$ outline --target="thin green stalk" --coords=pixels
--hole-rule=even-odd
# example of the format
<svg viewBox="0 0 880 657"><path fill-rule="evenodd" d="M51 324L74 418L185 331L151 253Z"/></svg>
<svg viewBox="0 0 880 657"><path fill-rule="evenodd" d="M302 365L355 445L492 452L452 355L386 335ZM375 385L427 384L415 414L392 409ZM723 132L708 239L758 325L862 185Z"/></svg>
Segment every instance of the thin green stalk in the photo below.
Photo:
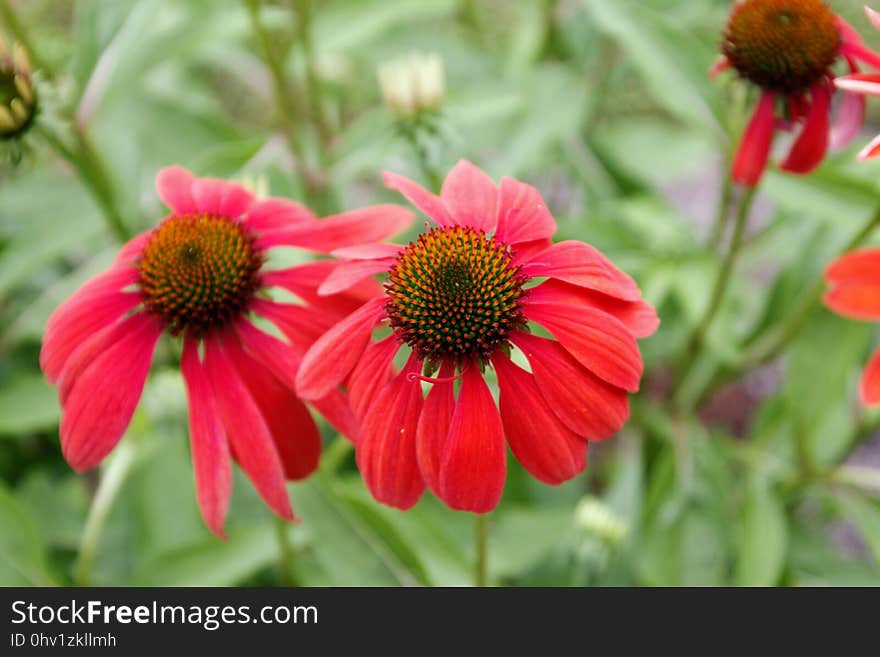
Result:
<svg viewBox="0 0 880 657"><path fill-rule="evenodd" d="M722 175L723 181L714 223L708 243L708 248L712 251L717 251L721 244L728 221L730 205L734 186L732 179L727 172L729 167L725 166Z"/></svg>
<svg viewBox="0 0 880 657"><path fill-rule="evenodd" d="M489 518L488 514L479 514L475 516L475 559L474 582L475 586L480 587L484 587L488 585L488 551L489 529Z"/></svg>
<svg viewBox="0 0 880 657"><path fill-rule="evenodd" d="M313 42L313 18L314 14L311 0L295 0L294 4L299 20L299 26L298 35L305 59L306 87L306 93L310 106L310 112L325 152L333 140L333 131L326 114L321 87L317 73L316 59Z"/></svg>
<svg viewBox="0 0 880 657"><path fill-rule="evenodd" d="M353 443L342 436L338 436L323 453L321 459L321 470L328 474L332 474L338 471L343 462L354 449Z"/></svg>
<svg viewBox="0 0 880 657"><path fill-rule="evenodd" d="M718 271L712 290L709 303L701 319L697 324L689 337L685 353L685 361L678 378L678 386L680 386L698 359L706 336L720 308L729 284L735 263L740 249L750 213L756 194L757 188L750 188L745 190L740 202L735 221L733 233L727 253Z"/></svg>
<svg viewBox="0 0 880 657"><path fill-rule="evenodd" d="M278 547L278 574L281 585L287 587L291 587L298 586L298 578L295 567L295 556L289 533L290 526L288 522L280 518L273 518L274 522Z"/></svg>
<svg viewBox="0 0 880 657"><path fill-rule="evenodd" d="M102 474L101 479L91 505L83 533L77 558L74 567L74 582L80 586L90 585L92 570L106 522L113 505L127 478L137 460L137 450L135 442L130 438L121 443L114 452Z"/></svg>

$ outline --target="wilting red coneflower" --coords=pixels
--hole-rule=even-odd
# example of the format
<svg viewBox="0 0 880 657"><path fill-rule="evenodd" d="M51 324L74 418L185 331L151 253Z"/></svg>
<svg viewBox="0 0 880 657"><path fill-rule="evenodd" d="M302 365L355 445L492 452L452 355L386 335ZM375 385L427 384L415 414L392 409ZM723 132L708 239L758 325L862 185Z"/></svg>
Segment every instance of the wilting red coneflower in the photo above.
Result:
<svg viewBox="0 0 880 657"><path fill-rule="evenodd" d="M865 96L880 96L880 73L854 73L853 74L839 77L834 80L836 86L842 90ZM880 134L862 149L858 155L859 161L880 156ZM880 31L880 13L866 6L865 11L872 25L876 30Z"/></svg>
<svg viewBox="0 0 880 657"><path fill-rule="evenodd" d="M853 251L842 256L830 264L824 275L829 288L824 297L824 304L834 312L848 318L871 321L880 321L880 248L872 247ZM863 373L860 386L860 397L863 404L867 406L880 405L880 349L870 359Z"/></svg>
<svg viewBox="0 0 880 657"><path fill-rule="evenodd" d="M189 425L198 502L209 529L222 536L231 490L231 458L238 462L269 507L282 518L293 519L284 480L305 478L317 467L321 449L320 436L309 411L294 393L294 377L307 347L322 333L369 298L382 295L381 286L370 280L319 300L316 289L333 268L330 261L317 262L276 270L267 262L267 250L286 245L320 252L387 237L409 226L413 213L396 205L377 206L318 220L309 210L294 202L277 199L257 200L243 187L216 179L196 178L182 167L170 167L157 174L156 190L171 212L156 228L127 242L110 268L87 282L50 316L43 341L40 364L47 378L58 385L62 408L60 435L64 457L79 472L97 466L122 437L138 404L158 338L164 332L183 338L181 366L189 402ZM313 397L313 405L342 433L353 437L357 427L347 401L337 390ZM298 296L298 302L275 302L262 293L273 286ZM267 333L251 321L252 315L269 321L286 339Z"/></svg>
<svg viewBox="0 0 880 657"><path fill-rule="evenodd" d="M765 171L776 129L791 130L798 124L802 126L780 168L798 174L809 173L821 163L829 147L836 148L843 146L855 137L864 120L864 99L857 95L844 94L835 125L830 125L834 73L831 67L840 61L845 62L851 72L859 72L858 62L880 69L880 55L866 48L857 32L820 0L743 0L734 4L722 43L722 56L712 69L713 76L729 68L761 89L760 97L734 157L731 174L736 183L750 187L757 184Z"/></svg>
<svg viewBox="0 0 880 657"><path fill-rule="evenodd" d="M384 297L370 300L323 335L306 354L297 378L298 391L306 399L322 398L343 383L361 427L356 441L357 461L369 489L378 501L404 510L416 503L427 485L451 508L483 513L495 508L502 494L506 473L506 441L519 461L535 478L556 485L584 470L588 441L606 438L618 431L629 417L628 394L639 389L642 361L636 339L652 334L660 323L653 308L642 299L638 285L592 246L578 241L550 242L557 226L537 189L507 177L497 186L484 172L463 160L448 174L439 197L400 175L385 173L385 182L423 211L436 224L406 246L374 242L333 252L341 261L318 291L335 294L376 274L386 274ZM497 407L483 374L491 366L498 376L499 397ZM404 366L394 375L391 362L400 350L408 352ZM530 364L531 372L516 364L514 350L522 352ZM530 333L530 322L543 327L553 338ZM374 329L390 328L390 335L373 342ZM424 399L422 382L432 385Z"/></svg>

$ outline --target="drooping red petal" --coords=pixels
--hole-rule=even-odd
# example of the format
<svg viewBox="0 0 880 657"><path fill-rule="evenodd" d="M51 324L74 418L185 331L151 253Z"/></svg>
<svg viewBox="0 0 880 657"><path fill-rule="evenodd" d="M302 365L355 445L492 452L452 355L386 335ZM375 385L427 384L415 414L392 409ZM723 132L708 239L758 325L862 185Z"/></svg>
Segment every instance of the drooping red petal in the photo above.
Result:
<svg viewBox="0 0 880 657"><path fill-rule="evenodd" d="M217 410L210 382L198 356L198 341L188 336L184 340L181 368L188 398L190 439L198 505L209 529L219 537L225 538L224 529L232 488L232 477L231 462L226 435Z"/></svg>
<svg viewBox="0 0 880 657"><path fill-rule="evenodd" d="M499 405L506 438L515 456L525 469L538 479L552 485L559 484L574 477L586 467L587 441L570 430L553 412L539 390L533 375L514 364L503 352L497 352L491 359L498 375L499 387Z"/></svg>
<svg viewBox="0 0 880 657"><path fill-rule="evenodd" d="M844 148L852 142L858 135L865 121L866 107L866 99L860 95L845 93L839 108L831 130L830 148L836 150Z"/></svg>
<svg viewBox="0 0 880 657"><path fill-rule="evenodd" d="M283 467L268 426L259 408L229 358L222 348L216 336L210 335L205 340L204 366L212 385L217 407L236 460L245 472L264 501L279 516L288 520L294 519L285 483Z"/></svg>
<svg viewBox="0 0 880 657"><path fill-rule="evenodd" d="M290 480L302 480L316 470L321 454L321 438L317 427L308 410L291 389L280 382L273 374L244 352L236 337L226 334L222 337L222 346L257 405L270 432L282 464L286 478Z"/></svg>
<svg viewBox="0 0 880 657"><path fill-rule="evenodd" d="M382 173L385 187L399 192L440 227L449 227L455 225L455 221L450 215L440 198L408 178L387 171Z"/></svg>
<svg viewBox="0 0 880 657"><path fill-rule="evenodd" d="M93 345L83 345L90 355L88 359L74 355L59 377L63 391L63 409L60 430L62 450L69 464L78 472L97 466L114 447L127 429L142 393L154 350L162 329L157 319L142 313L138 313L103 331Z"/></svg>
<svg viewBox="0 0 880 657"><path fill-rule="evenodd" d="M841 54L854 59L876 69L880 69L880 55L866 47L863 43L845 42L841 48Z"/></svg>
<svg viewBox="0 0 880 657"><path fill-rule="evenodd" d="M467 160L460 160L447 176L442 186L440 197L448 212L457 225L471 228L489 233L495 230L497 223L498 188L487 174Z"/></svg>
<svg viewBox="0 0 880 657"><path fill-rule="evenodd" d="M880 288L880 247L868 247L849 252L838 258L827 267L825 274L825 280L830 283L856 283L873 284Z"/></svg>
<svg viewBox="0 0 880 657"><path fill-rule="evenodd" d="M401 232L410 226L414 218L413 212L401 206L388 204L362 208L324 218L314 222L297 224L278 232L267 232L256 241L258 248L268 248L281 245L292 246L323 253L350 246L381 241Z"/></svg>
<svg viewBox="0 0 880 657"><path fill-rule="evenodd" d="M124 266L131 266L135 264L136 260L140 258L147 243L152 236L155 229L138 234L132 238L121 247L111 268L120 268Z"/></svg>
<svg viewBox="0 0 880 657"><path fill-rule="evenodd" d="M300 365L301 359L294 348L272 335L266 333L255 326L247 319L243 319L234 324L234 329L246 349L247 353L269 370L281 381L291 389L295 391L295 378Z"/></svg>
<svg viewBox="0 0 880 657"><path fill-rule="evenodd" d="M774 116L776 96L773 92L764 91L745 131L735 156L731 172L733 181L747 187L753 187L760 181L766 168L772 143L774 126Z"/></svg>
<svg viewBox="0 0 880 657"><path fill-rule="evenodd" d="M880 286L874 283L869 284L856 282L840 284L827 292L823 298L825 305L833 311L848 318L866 320L880 320Z"/></svg>
<svg viewBox="0 0 880 657"><path fill-rule="evenodd" d="M539 303L525 306L524 311L527 318L544 326L581 364L608 383L632 392L638 392L643 366L637 342L633 336L620 321L610 315L594 308L563 303Z"/></svg>
<svg viewBox="0 0 880 657"><path fill-rule="evenodd" d="M849 93L859 95L880 96L880 73L864 73L860 72L844 76L840 76L834 79L834 83L837 88Z"/></svg>
<svg viewBox="0 0 880 657"><path fill-rule="evenodd" d="M723 72L731 68L732 65L729 59L725 55L720 55L709 69L709 78L714 79L720 75Z"/></svg>
<svg viewBox="0 0 880 657"><path fill-rule="evenodd" d="M645 338L653 335L659 326L660 320L653 306L642 300L632 302L620 300L595 291L579 287L554 279L550 279L537 286L529 289L524 301L526 305L538 303L562 303L591 306L615 317L637 338Z"/></svg>
<svg viewBox="0 0 880 657"><path fill-rule="evenodd" d="M330 255L336 258L347 260L370 260L395 258L406 247L397 244L382 242L380 243L371 243L342 248L332 251Z"/></svg>
<svg viewBox="0 0 880 657"><path fill-rule="evenodd" d="M158 172L156 180L156 190L163 203L177 215L195 214L198 210L191 191L195 178L188 170L177 165L162 169Z"/></svg>
<svg viewBox="0 0 880 657"><path fill-rule="evenodd" d="M390 379L393 374L392 364L394 356L400 350L400 345L395 335L389 335L381 341L369 344L352 371L346 383L349 401L356 417L362 419L378 393Z"/></svg>
<svg viewBox="0 0 880 657"><path fill-rule="evenodd" d="M412 372L418 372L422 364L413 354L403 370L382 389L365 415L357 442L356 459L365 483L375 499L384 504L404 510L414 505L424 492L425 484L419 469L416 453L416 431L423 403L420 383L407 380L407 375Z"/></svg>
<svg viewBox="0 0 880 657"><path fill-rule="evenodd" d="M193 183L191 189L192 196L200 213L236 219L245 214L253 204L254 200L250 192L240 185L215 178L197 178Z"/></svg>
<svg viewBox="0 0 880 657"><path fill-rule="evenodd" d="M505 177L500 182L496 238L506 244L516 244L549 238L556 232L556 223L538 190L530 185Z"/></svg>
<svg viewBox="0 0 880 657"><path fill-rule="evenodd" d="M780 164L780 168L788 172L803 174L808 173L820 165L827 152L830 138L830 115L831 91L827 81L823 79L811 87L811 105L803 129L792 146L786 159Z"/></svg>
<svg viewBox="0 0 880 657"><path fill-rule="evenodd" d="M539 389L550 407L563 422L575 433L589 440L600 440L610 437L622 428L629 416L629 403L626 391L604 382L578 363L563 347L554 341L521 332L515 332L511 337L512 342L523 351L529 361Z"/></svg>
<svg viewBox="0 0 880 657"><path fill-rule="evenodd" d="M319 295L332 295L347 290L360 282L377 274L388 272L394 264L394 259L386 258L387 259L359 260L340 262L318 289Z"/></svg>
<svg viewBox="0 0 880 657"><path fill-rule="evenodd" d="M440 471L455 408L454 383L435 383L427 395L417 428L417 453L420 470L429 489L440 497ZM454 375L454 366L445 363L441 368L439 378L448 378Z"/></svg>
<svg viewBox="0 0 880 657"><path fill-rule="evenodd" d="M506 453L503 428L497 407L478 367L471 365L465 370L440 466L437 494L450 508L478 513L487 513L496 507L503 492L506 475Z"/></svg>
<svg viewBox="0 0 880 657"><path fill-rule="evenodd" d="M872 355L864 370L860 383L860 399L862 404L869 407L880 405L880 349Z"/></svg>
<svg viewBox="0 0 880 657"><path fill-rule="evenodd" d="M140 303L140 295L136 292L122 292L124 288L136 282L139 273L133 268L122 267L111 269L96 276L87 282L50 315L43 338L40 356L40 366L50 383L55 383L69 357L90 336L102 328L111 325Z"/></svg>
<svg viewBox="0 0 880 657"><path fill-rule="evenodd" d="M577 241L561 241L537 254L522 266L523 273L531 277L552 277L574 285L589 288L626 301L638 301L641 297L641 292L633 279L619 269L603 254L597 249L585 243Z"/></svg>
<svg viewBox="0 0 880 657"><path fill-rule="evenodd" d="M255 202L244 220L245 225L252 231L258 234L274 231L283 230L295 225L312 222L317 219L316 215L304 206L286 199L271 198Z"/></svg>
<svg viewBox="0 0 880 657"><path fill-rule="evenodd" d="M308 399L322 398L343 381L361 357L369 341L373 329L384 313L385 299L380 297L367 302L359 309L335 325L314 343L304 357L296 379L296 388L301 397Z"/></svg>
<svg viewBox="0 0 880 657"><path fill-rule="evenodd" d="M342 435L351 441L355 442L358 431L358 420L355 416L347 398L340 390L334 390L324 397L310 401L311 405L326 419L328 423Z"/></svg>
<svg viewBox="0 0 880 657"><path fill-rule="evenodd" d="M262 272L262 284L268 287L278 286L292 293L311 306L318 306L326 312L338 314L340 318L359 308L365 301L383 294L383 289L375 280L367 279L347 289L344 293L327 296L320 296L317 291L338 264L334 260L321 260L280 270Z"/></svg>
<svg viewBox="0 0 880 657"><path fill-rule="evenodd" d="M270 321L278 327L296 349L298 356L302 357L307 349L325 332L332 327L336 320L334 316L310 306L278 302L261 298L253 299L251 310L258 315Z"/></svg>
<svg viewBox="0 0 880 657"><path fill-rule="evenodd" d="M872 159L880 155L880 135L878 135L867 144L857 155L857 161L865 161L869 159Z"/></svg>

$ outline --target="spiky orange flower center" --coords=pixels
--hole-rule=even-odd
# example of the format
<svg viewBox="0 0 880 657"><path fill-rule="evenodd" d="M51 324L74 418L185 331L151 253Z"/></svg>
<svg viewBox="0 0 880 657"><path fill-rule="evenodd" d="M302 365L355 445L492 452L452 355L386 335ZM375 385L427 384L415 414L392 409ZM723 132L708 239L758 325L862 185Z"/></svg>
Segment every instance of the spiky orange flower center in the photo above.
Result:
<svg viewBox="0 0 880 657"><path fill-rule="evenodd" d="M722 46L722 52L742 76L765 89L787 93L804 90L824 75L839 53L841 38L834 13L822 0L747 0L734 7L728 23Z"/></svg>
<svg viewBox="0 0 880 657"><path fill-rule="evenodd" d="M401 339L429 361L463 363L470 360L487 358L499 347L505 345L512 329L525 323L520 306L524 277L513 263L509 247L471 228L453 227L432 229L407 246L398 256L386 284L389 301L387 311L392 327L396 329Z"/></svg>
<svg viewBox="0 0 880 657"><path fill-rule="evenodd" d="M254 247L253 239L240 224L225 217L201 214L169 217L152 234L139 261L140 281L145 307L163 320L173 335L185 330L201 335L210 328L221 326L246 311L260 283L259 272L265 257Z"/></svg>

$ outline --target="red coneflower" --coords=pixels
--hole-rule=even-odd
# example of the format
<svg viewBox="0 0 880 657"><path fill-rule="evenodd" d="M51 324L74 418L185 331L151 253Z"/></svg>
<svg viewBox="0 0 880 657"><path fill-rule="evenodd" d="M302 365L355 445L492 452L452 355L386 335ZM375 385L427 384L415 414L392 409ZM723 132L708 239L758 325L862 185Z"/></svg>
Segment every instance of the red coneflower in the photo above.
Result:
<svg viewBox="0 0 880 657"><path fill-rule="evenodd" d="M826 306L836 313L848 318L871 321L880 321L880 248L874 247L853 251L842 256L830 264L824 276L829 288L823 299ZM863 404L867 406L880 405L880 349L870 359L863 373L860 386L860 397Z"/></svg>
<svg viewBox="0 0 880 657"><path fill-rule="evenodd" d="M321 251L388 237L408 226L413 213L399 206L376 206L319 220L303 206L281 199L256 200L243 187L216 179L200 179L178 166L159 172L156 191L172 212L154 229L127 242L110 269L87 282L49 318L43 342L40 364L48 380L57 384L63 409L59 435L65 458L78 472L97 466L123 436L141 395L156 343L163 331L183 338L181 367L189 402L189 424L198 502L209 529L221 536L231 492L231 458L238 462L269 507L282 518L293 519L284 479L301 479L316 469L321 449L320 436L310 413L294 393L294 377L304 353L319 335L368 299L381 294L381 288L371 280L318 301L316 288L333 266L326 260L278 270L267 267L267 250L282 245ZM356 427L346 399L335 389L315 397L313 404L340 432L353 437ZM302 303L278 303L260 292L278 286L297 296ZM251 313L274 324L286 341L261 330L249 318Z"/></svg>
<svg viewBox="0 0 880 657"><path fill-rule="evenodd" d="M761 88L761 95L738 148L732 167L732 178L736 183L751 187L759 182L767 165L775 130L779 128L787 130L798 124L804 124L779 168L798 174L809 173L821 163L830 145L835 148L845 145L856 135L864 120L864 99L856 95L844 95L835 125L831 126L831 110L834 74L830 67L843 59L851 72L858 72L858 61L880 69L880 56L865 47L856 31L820 0L744 0L734 4L722 43L722 56L712 70L713 75L732 67L744 78Z"/></svg>
<svg viewBox="0 0 880 657"><path fill-rule="evenodd" d="M375 242L333 252L342 260L318 291L335 294L378 273L387 273L384 297L371 300L325 333L305 355L297 379L298 392L306 399L321 398L343 383L360 424L356 460L375 499L404 510L416 503L427 486L452 508L483 513L495 508L503 491L506 472L506 441L521 464L536 478L558 485L584 469L588 440L600 440L617 432L629 417L628 394L639 389L642 361L636 339L652 334L660 323L653 308L642 300L638 285L596 249L577 240L550 244L557 226L536 188L505 177L498 186L476 166L462 160L446 178L439 197L400 175L385 173L385 185L403 194L437 224L406 246ZM499 394L497 407L483 374L489 366L498 374ZM401 349L410 352L401 371L393 375L392 360ZM528 331L530 322L542 326L553 338L541 337ZM515 364L514 348L523 353L532 371ZM391 335L373 342L375 328L390 327ZM422 381L433 385L424 399Z"/></svg>

